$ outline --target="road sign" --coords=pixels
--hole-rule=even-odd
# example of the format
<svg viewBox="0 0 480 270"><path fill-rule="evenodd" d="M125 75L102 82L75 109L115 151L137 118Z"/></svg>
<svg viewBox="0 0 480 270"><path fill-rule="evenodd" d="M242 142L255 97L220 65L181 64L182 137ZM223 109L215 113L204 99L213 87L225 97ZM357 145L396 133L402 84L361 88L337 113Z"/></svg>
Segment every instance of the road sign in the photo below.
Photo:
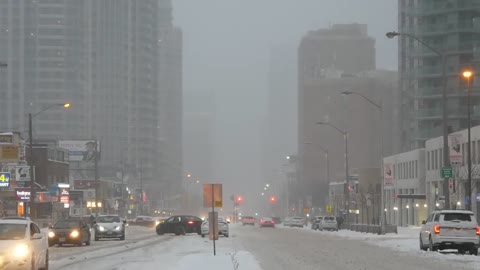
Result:
<svg viewBox="0 0 480 270"><path fill-rule="evenodd" d="M332 206L333 205L329 204L326 206L326 213L330 214L332 211Z"/></svg>
<svg viewBox="0 0 480 270"><path fill-rule="evenodd" d="M451 167L443 167L441 170L441 177L444 178L452 178L453 176L453 172Z"/></svg>
<svg viewBox="0 0 480 270"><path fill-rule="evenodd" d="M203 187L203 204L205 208L209 208L214 207L212 206L219 207L223 207L222 192L222 184L204 184ZM212 198L213 195L213 200ZM212 205L213 202L213 206Z"/></svg>

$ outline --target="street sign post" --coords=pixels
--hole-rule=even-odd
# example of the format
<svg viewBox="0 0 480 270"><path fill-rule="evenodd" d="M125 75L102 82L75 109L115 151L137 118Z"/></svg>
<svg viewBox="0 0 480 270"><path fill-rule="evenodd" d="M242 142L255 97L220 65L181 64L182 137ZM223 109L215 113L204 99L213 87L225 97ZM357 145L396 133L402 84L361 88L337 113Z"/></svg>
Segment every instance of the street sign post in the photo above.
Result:
<svg viewBox="0 0 480 270"><path fill-rule="evenodd" d="M453 178L453 172L451 167L442 167L441 172L441 177L444 178Z"/></svg>
<svg viewBox="0 0 480 270"><path fill-rule="evenodd" d="M215 225L218 224L218 217L215 212L215 207L223 207L222 190L222 184L203 184L203 203L205 208L211 208L211 213L209 213L209 238L213 241L213 245L214 257L216 254L216 249L215 242L218 238L218 226Z"/></svg>

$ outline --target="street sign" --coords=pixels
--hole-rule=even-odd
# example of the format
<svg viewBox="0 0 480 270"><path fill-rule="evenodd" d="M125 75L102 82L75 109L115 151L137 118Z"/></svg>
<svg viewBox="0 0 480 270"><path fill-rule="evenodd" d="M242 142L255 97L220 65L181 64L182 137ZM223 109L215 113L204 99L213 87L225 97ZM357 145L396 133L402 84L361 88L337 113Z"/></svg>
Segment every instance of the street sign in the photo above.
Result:
<svg viewBox="0 0 480 270"><path fill-rule="evenodd" d="M444 178L452 178L453 176L453 172L451 167L443 167L441 170L441 177Z"/></svg>
<svg viewBox="0 0 480 270"><path fill-rule="evenodd" d="M326 213L330 214L332 211L332 206L333 205L329 204L326 206Z"/></svg>
<svg viewBox="0 0 480 270"><path fill-rule="evenodd" d="M223 207L222 192L222 184L204 184L203 187L203 204L205 208L218 207Z"/></svg>

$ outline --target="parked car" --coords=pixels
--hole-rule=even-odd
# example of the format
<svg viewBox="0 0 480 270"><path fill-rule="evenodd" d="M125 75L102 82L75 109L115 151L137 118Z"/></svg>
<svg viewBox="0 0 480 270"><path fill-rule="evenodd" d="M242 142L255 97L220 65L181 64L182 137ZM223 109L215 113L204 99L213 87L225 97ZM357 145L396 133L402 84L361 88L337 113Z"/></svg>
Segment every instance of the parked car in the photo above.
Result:
<svg viewBox="0 0 480 270"><path fill-rule="evenodd" d="M463 254L468 251L471 255L478 255L478 249L480 246L479 240L480 236L480 228L477 223L473 212L461 210L442 210L431 213L427 220L422 222L423 225L420 232L419 241L420 249L425 251L427 250L434 251L446 249L458 249L459 253Z"/></svg>
<svg viewBox="0 0 480 270"><path fill-rule="evenodd" d="M335 216L324 216L319 226L320 230L338 231L338 224Z"/></svg>
<svg viewBox="0 0 480 270"><path fill-rule="evenodd" d="M320 228L321 223L323 219L323 216L316 216L312 218L311 229L314 230L319 230Z"/></svg>
<svg viewBox="0 0 480 270"><path fill-rule="evenodd" d="M48 241L46 236L42 234L38 225L27 218L14 217L6 219L0 219L0 253L9 255L2 256L1 265L2 269L48 269L49 263Z"/></svg>
<svg viewBox="0 0 480 270"><path fill-rule="evenodd" d="M87 223L80 219L65 219L57 222L49 228L48 239L48 246L52 246L56 245L61 246L65 244L70 244L82 246L84 242L87 246L90 245L90 241L91 237L90 228Z"/></svg>
<svg viewBox="0 0 480 270"><path fill-rule="evenodd" d="M276 224L281 224L282 222L281 218L279 217L272 217L272 219L275 223Z"/></svg>
<svg viewBox="0 0 480 270"><path fill-rule="evenodd" d="M99 241L101 239L107 238L111 239L114 238L118 239L122 241L125 240L126 233L126 220L122 221L118 215L101 215L96 218L95 223L95 228L94 226L95 232L94 237L95 241Z"/></svg>
<svg viewBox="0 0 480 270"><path fill-rule="evenodd" d="M219 235L222 235L226 237L229 237L229 228L228 221L224 218L219 217L218 220L218 227L216 227L216 231L217 229L219 233ZM209 220L207 219L202 223L201 228L201 236L204 237L209 234Z"/></svg>
<svg viewBox="0 0 480 270"><path fill-rule="evenodd" d="M286 217L285 219L284 217L283 224L285 226L291 226L292 222L292 218L290 217Z"/></svg>
<svg viewBox="0 0 480 270"><path fill-rule="evenodd" d="M248 225L255 225L256 219L254 217L250 216L243 216L242 219L242 224L243 226Z"/></svg>
<svg viewBox="0 0 480 270"><path fill-rule="evenodd" d="M156 221L153 217L149 216L138 216L131 222L129 222L129 225L140 226L152 228L153 228L160 223Z"/></svg>
<svg viewBox="0 0 480 270"><path fill-rule="evenodd" d="M292 227L298 227L303 228L304 226L305 221L303 217L292 217L289 223L289 226Z"/></svg>
<svg viewBox="0 0 480 270"><path fill-rule="evenodd" d="M266 227L270 227L274 228L275 227L275 223L272 218L266 217L264 217L259 220L259 224L260 228Z"/></svg>
<svg viewBox="0 0 480 270"><path fill-rule="evenodd" d="M172 216L156 226L156 232L158 235L162 235L166 233L173 233L176 235L184 235L187 233L196 233L201 235L201 224L204 222L199 217L188 215L176 215Z"/></svg>

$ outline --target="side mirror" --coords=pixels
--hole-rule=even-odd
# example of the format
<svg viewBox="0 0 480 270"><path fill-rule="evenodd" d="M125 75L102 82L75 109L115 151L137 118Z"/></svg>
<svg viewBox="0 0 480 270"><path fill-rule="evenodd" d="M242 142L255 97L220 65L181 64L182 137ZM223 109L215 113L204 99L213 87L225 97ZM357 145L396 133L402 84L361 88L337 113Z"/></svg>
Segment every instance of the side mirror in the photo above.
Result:
<svg viewBox="0 0 480 270"><path fill-rule="evenodd" d="M30 238L33 240L38 240L43 238L43 237L40 233L36 233Z"/></svg>
<svg viewBox="0 0 480 270"><path fill-rule="evenodd" d="M425 225L426 223L425 219L424 221L423 219L422 224Z"/></svg>

